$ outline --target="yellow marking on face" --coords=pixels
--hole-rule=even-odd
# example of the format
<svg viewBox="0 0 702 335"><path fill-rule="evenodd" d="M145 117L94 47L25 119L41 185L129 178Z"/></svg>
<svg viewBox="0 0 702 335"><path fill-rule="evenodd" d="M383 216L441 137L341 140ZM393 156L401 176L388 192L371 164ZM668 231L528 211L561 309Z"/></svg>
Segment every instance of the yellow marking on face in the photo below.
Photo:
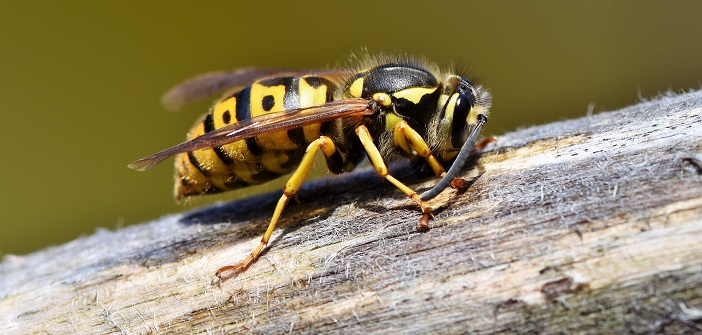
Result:
<svg viewBox="0 0 702 335"><path fill-rule="evenodd" d="M450 125L452 124L455 106L459 95L458 93L453 93L449 99L444 115L444 122L448 123Z"/></svg>
<svg viewBox="0 0 702 335"><path fill-rule="evenodd" d="M361 98L362 94L362 90L364 85L364 78L358 78L350 85L348 91L351 96L352 97L357 98Z"/></svg>
<svg viewBox="0 0 702 335"><path fill-rule="evenodd" d="M403 98L417 105L425 95L429 95L434 93L437 89L436 87L432 88L413 87L394 92L393 95L396 98Z"/></svg>
<svg viewBox="0 0 702 335"><path fill-rule="evenodd" d="M471 107L467 116L467 123L470 125L477 124L478 122L478 114L475 109L474 107Z"/></svg>

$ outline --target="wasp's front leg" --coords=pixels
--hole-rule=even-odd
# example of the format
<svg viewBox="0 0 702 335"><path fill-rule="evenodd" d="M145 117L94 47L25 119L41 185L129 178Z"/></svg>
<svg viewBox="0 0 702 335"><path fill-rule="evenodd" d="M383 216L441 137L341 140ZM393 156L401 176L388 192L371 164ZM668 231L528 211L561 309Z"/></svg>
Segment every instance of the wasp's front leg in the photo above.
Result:
<svg viewBox="0 0 702 335"><path fill-rule="evenodd" d="M423 214L417 226L417 229L424 231L429 229L428 221L433 217L432 213L432 209L425 201L421 200L418 194L413 190L389 174L388 169L378 149L373 142L373 140L366 126L365 125L361 125L354 130L361 141L368 155L370 161L377 173L379 175L387 180L399 189L406 195L420 206Z"/></svg>
<svg viewBox="0 0 702 335"><path fill-rule="evenodd" d="M419 156L424 158L436 176L441 178L446 174L445 170L432 153L428 145L424 140L406 121L402 120L397 123L394 130L394 144L408 153L415 153ZM467 182L463 179L458 177L453 179L450 185L453 189L462 190L467 187Z"/></svg>

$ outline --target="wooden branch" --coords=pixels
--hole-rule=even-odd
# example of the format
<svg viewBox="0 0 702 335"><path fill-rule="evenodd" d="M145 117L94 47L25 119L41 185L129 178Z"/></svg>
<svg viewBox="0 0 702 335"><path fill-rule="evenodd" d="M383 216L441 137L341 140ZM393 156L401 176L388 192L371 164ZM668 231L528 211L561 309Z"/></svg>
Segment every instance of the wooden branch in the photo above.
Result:
<svg viewBox="0 0 702 335"><path fill-rule="evenodd" d="M380 182L371 170L309 184L300 195L301 204L288 208L267 252L247 272L218 286L214 273L218 267L242 260L260 240L279 194L268 194L187 213L171 215L149 223L113 231L101 230L93 235L25 256L7 256L0 265L0 334L71 333L102 334L197 333L376 333L679 333L702 333L702 92L674 96L668 96L617 111L515 131L501 136L465 175L481 175L463 195L449 189L432 202L437 211L432 230L421 234L414 229L421 213L398 190ZM413 188L426 191L437 179L415 182Z"/></svg>

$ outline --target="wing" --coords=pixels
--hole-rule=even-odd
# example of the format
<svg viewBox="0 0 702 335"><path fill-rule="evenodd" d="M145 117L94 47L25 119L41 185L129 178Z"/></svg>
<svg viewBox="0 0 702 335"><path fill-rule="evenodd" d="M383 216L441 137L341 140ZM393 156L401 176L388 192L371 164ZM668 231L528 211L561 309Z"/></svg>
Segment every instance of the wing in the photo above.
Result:
<svg viewBox="0 0 702 335"><path fill-rule="evenodd" d="M311 124L324 122L330 120L347 117L369 115L374 113L371 101L364 99L346 99L331 102L321 105L267 114L245 120L211 131L191 140L182 143L147 157L138 160L128 165L129 168L141 171L147 170L173 155L180 153L215 147L266 133L296 128Z"/></svg>
<svg viewBox="0 0 702 335"><path fill-rule="evenodd" d="M167 110L178 110L189 103L206 98L220 92L237 88L242 88L249 85L259 79L275 76L299 76L307 74L312 74L323 73L336 76L338 71L333 71L321 72L320 70L298 69L264 68L245 67L231 71L211 72L199 75L181 82L169 90L162 96L161 102Z"/></svg>

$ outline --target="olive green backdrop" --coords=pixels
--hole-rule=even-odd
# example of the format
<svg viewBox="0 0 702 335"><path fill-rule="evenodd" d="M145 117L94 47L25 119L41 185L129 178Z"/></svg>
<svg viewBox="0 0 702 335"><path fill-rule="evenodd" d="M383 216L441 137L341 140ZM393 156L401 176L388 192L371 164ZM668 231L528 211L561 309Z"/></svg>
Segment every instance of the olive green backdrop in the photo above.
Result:
<svg viewBox="0 0 702 335"><path fill-rule="evenodd" d="M677 92L699 87L702 74L702 2L607 1L471 2L412 1L390 2L373 1L281 2L111 1L4 2L0 14L0 111L2 146L0 209L0 253L21 254L89 234L99 227L110 229L154 219L162 215L189 209L175 204L172 198L172 161L143 174L125 167L133 160L180 142L198 115L205 112L210 102L202 102L176 114L162 110L158 97L175 82L202 72L245 66L280 67L319 67L331 64L363 46L376 50L399 50L424 55L442 65L453 61L466 65L494 95L494 108L485 132L498 135L518 127L586 115L589 106L595 112L619 108L670 90Z"/></svg>

